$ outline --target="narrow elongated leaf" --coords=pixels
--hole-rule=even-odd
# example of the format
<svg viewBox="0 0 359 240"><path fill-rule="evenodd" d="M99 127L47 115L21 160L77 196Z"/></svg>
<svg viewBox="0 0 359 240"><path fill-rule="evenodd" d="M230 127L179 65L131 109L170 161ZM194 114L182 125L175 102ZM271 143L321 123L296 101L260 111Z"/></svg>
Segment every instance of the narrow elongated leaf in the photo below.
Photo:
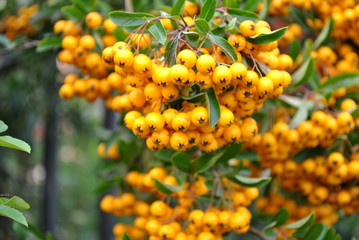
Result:
<svg viewBox="0 0 359 240"><path fill-rule="evenodd" d="M317 49L324 44L329 40L332 32L334 28L334 24L335 24L334 20L331 18L325 25L321 32L315 41L313 47L315 49Z"/></svg>
<svg viewBox="0 0 359 240"><path fill-rule="evenodd" d="M167 37L167 33L160 20L157 20L148 30L163 46L166 42Z"/></svg>
<svg viewBox="0 0 359 240"><path fill-rule="evenodd" d="M291 57L294 62L297 58L300 52L301 48L299 40L295 39L291 42L290 47L289 55L291 56Z"/></svg>
<svg viewBox="0 0 359 240"><path fill-rule="evenodd" d="M25 142L21 140L14 138L10 136L0 136L0 146L11 148L23 151L30 153L31 151L31 147Z"/></svg>
<svg viewBox="0 0 359 240"><path fill-rule="evenodd" d="M276 227L281 226L288 220L289 216L289 211L285 208L282 209L281 208L273 218L271 221L271 223L266 226L263 231L266 235L270 235L270 232L271 234L273 228Z"/></svg>
<svg viewBox="0 0 359 240"><path fill-rule="evenodd" d="M86 13L85 11L79 8L74 5L70 5L72 6L65 6L61 8L61 12L69 19L75 20L79 22L80 21L85 17Z"/></svg>
<svg viewBox="0 0 359 240"><path fill-rule="evenodd" d="M310 58L313 46L313 41L310 39L306 39L304 43L303 51L302 52L302 56L301 65L309 59L307 58Z"/></svg>
<svg viewBox="0 0 359 240"><path fill-rule="evenodd" d="M251 11L244 10L236 8L229 8L231 9L227 9L227 11L231 16L236 18L240 21L242 21L246 19L259 19L259 16L255 13Z"/></svg>
<svg viewBox="0 0 359 240"><path fill-rule="evenodd" d="M109 16L110 18L116 25L124 27L130 27L139 26L145 23L146 21L146 19L151 18L154 16L146 13L133 13L121 11L113 11L109 13Z"/></svg>
<svg viewBox="0 0 359 240"><path fill-rule="evenodd" d="M242 146L242 144L231 143L225 147L223 151L223 155L219 158L218 162L226 162L235 157L240 150L241 150Z"/></svg>
<svg viewBox="0 0 359 240"><path fill-rule="evenodd" d="M336 232L334 228L330 228L327 232L323 239L324 240L335 240L336 238Z"/></svg>
<svg viewBox="0 0 359 240"><path fill-rule="evenodd" d="M312 213L305 217L297 221L287 225L283 226L283 228L290 229L296 229L303 228L308 226L312 223L314 222L315 218L315 214L313 211Z"/></svg>
<svg viewBox="0 0 359 240"><path fill-rule="evenodd" d="M208 22L210 22L214 15L217 4L217 0L206 0L202 8L203 9L200 13L199 17L207 21Z"/></svg>
<svg viewBox="0 0 359 240"><path fill-rule="evenodd" d="M183 190L183 188L179 186L175 186L167 184L164 183L156 179L154 179L154 184L157 190L161 192L166 194L170 194L178 192L182 190Z"/></svg>
<svg viewBox="0 0 359 240"><path fill-rule="evenodd" d="M19 197L15 196L14 196L10 198L6 198L2 197L0 199L0 204L1 204L14 208L22 210L26 210L30 208L30 206L26 201Z"/></svg>
<svg viewBox="0 0 359 240"><path fill-rule="evenodd" d="M207 21L201 18L199 18L195 20L195 25L198 31L204 34L207 34L208 33L210 29L209 25Z"/></svg>
<svg viewBox="0 0 359 240"><path fill-rule="evenodd" d="M63 39L59 37L57 38L46 38L40 41L40 42L37 46L36 51L38 52L42 52L54 49L55 48L61 47L62 40Z"/></svg>
<svg viewBox="0 0 359 240"><path fill-rule="evenodd" d="M183 6L184 6L185 0L177 0L172 9L171 14L174 15L179 15L182 10Z"/></svg>
<svg viewBox="0 0 359 240"><path fill-rule="evenodd" d="M252 36L246 38L248 42L252 43L256 45L259 45L273 42L279 39L284 35L288 28L289 27L285 27L266 33L262 33L258 35Z"/></svg>
<svg viewBox="0 0 359 240"><path fill-rule="evenodd" d="M297 110L297 111L289 124L290 128L296 128L300 123L304 121L308 118L309 112L314 106L314 103L310 101L303 101L302 103Z"/></svg>
<svg viewBox="0 0 359 240"><path fill-rule="evenodd" d="M292 81L295 86L299 86L303 84L307 81L308 81L310 76L312 75L314 71L315 63L313 58L309 58L292 76Z"/></svg>
<svg viewBox="0 0 359 240"><path fill-rule="evenodd" d="M89 12L92 8L93 10L95 0L74 0L73 3L84 11Z"/></svg>
<svg viewBox="0 0 359 240"><path fill-rule="evenodd" d="M28 226L27 222L23 214L18 210L8 206L2 205L0 203L0 216L8 217L9 218L17 222L26 226Z"/></svg>
<svg viewBox="0 0 359 240"><path fill-rule="evenodd" d="M329 86L337 83L347 79L354 79L359 77L359 74L355 73L342 73L344 74L337 75L328 79L323 83L320 85L320 89L322 89Z"/></svg>
<svg viewBox="0 0 359 240"><path fill-rule="evenodd" d="M311 226L311 227L308 231L306 235L304 236L303 240L314 240L312 239L318 240L322 240L326 234L327 228L324 224L320 223L315 223L315 224Z"/></svg>
<svg viewBox="0 0 359 240"><path fill-rule="evenodd" d="M265 19L268 13L270 5L270 0L263 0L263 6L259 14L259 18L261 19Z"/></svg>
<svg viewBox="0 0 359 240"><path fill-rule="evenodd" d="M246 1L246 3L243 9L245 10L254 12L257 8L257 7L261 0L248 0L250 1Z"/></svg>
<svg viewBox="0 0 359 240"><path fill-rule="evenodd" d="M131 238L126 234L125 234L122 236L122 240L131 240Z"/></svg>
<svg viewBox="0 0 359 240"><path fill-rule="evenodd" d="M205 171L214 165L219 159L223 154L223 152L222 152L218 154L214 154L206 153L202 154L202 155L191 162L190 169L192 173L201 173Z"/></svg>
<svg viewBox="0 0 359 240"><path fill-rule="evenodd" d="M246 187L258 187L263 186L267 184L271 181L271 178L264 178L266 177L256 178L248 177L237 174L238 175L232 175L226 174L228 175L225 175L228 179L236 183Z"/></svg>
<svg viewBox="0 0 359 240"><path fill-rule="evenodd" d="M225 0L224 2L224 6L227 7L234 8L238 8L239 6L238 1L236 0Z"/></svg>
<svg viewBox="0 0 359 240"><path fill-rule="evenodd" d="M5 132L8 128L8 127L4 122L0 120L0 133Z"/></svg>
<svg viewBox="0 0 359 240"><path fill-rule="evenodd" d="M237 54L235 50L232 45L228 43L228 41L223 38L219 36L213 35L215 34L210 34L210 40L221 48L221 49L230 60L230 61L235 62L237 62L238 58L237 59Z"/></svg>
<svg viewBox="0 0 359 240"><path fill-rule="evenodd" d="M323 84L319 87L319 92L324 95L328 97L332 93L340 88L343 88L355 85L359 85L359 74L345 73L344 74L338 75L334 77L330 78Z"/></svg>
<svg viewBox="0 0 359 240"><path fill-rule="evenodd" d="M176 152L171 156L171 160L178 169L184 172L188 173L190 170L190 157L188 153L184 152Z"/></svg>
<svg viewBox="0 0 359 240"><path fill-rule="evenodd" d="M320 83L320 79L318 74L315 70L310 77L309 76L308 82L311 88L311 89L316 91L319 87Z"/></svg>
<svg viewBox="0 0 359 240"><path fill-rule="evenodd" d="M218 122L220 118L220 108L218 100L214 91L213 88L209 88L207 89L206 90L206 101L209 115L210 125L211 127L215 126Z"/></svg>

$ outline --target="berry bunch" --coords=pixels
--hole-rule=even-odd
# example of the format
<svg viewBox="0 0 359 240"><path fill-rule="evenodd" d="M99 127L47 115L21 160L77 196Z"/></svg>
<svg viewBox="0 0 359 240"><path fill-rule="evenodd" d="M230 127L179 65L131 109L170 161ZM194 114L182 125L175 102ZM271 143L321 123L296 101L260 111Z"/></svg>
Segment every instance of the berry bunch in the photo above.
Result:
<svg viewBox="0 0 359 240"><path fill-rule="evenodd" d="M38 12L38 5L35 5L37 4L26 7L22 7L18 9L17 14L18 15L5 15L3 19L0 23L0 33L4 33L5 36L10 40L14 40L16 37L21 35L30 36L34 35L39 27L31 22L31 18Z"/></svg>
<svg viewBox="0 0 359 240"><path fill-rule="evenodd" d="M133 194L125 193L117 197L109 195L105 196L101 201L100 206L103 211L115 214L117 216L136 216L132 225L116 224L113 229L115 236L119 239L126 233L134 239L142 239L148 235L151 240L169 239L167 240L192 239L222 239L222 235L234 230L238 234L242 234L248 231L251 218L251 214L247 208L259 195L259 190L256 188L246 188L232 182L225 178L222 179L223 187L226 191L223 197L220 201L228 203L222 207L219 202L218 206L208 206L204 212L199 205L194 210L192 204L199 204L197 197L206 195L209 191L205 184L206 178L199 176L195 182L187 182L183 184L184 190L168 195L159 192L154 186L155 179L167 184L174 186L178 185L176 178L168 174L165 169L159 167L155 167L145 174L133 171L128 173L126 180L129 185L138 189L155 194L158 197L165 197L167 200L156 200L149 204L143 201L137 200Z"/></svg>

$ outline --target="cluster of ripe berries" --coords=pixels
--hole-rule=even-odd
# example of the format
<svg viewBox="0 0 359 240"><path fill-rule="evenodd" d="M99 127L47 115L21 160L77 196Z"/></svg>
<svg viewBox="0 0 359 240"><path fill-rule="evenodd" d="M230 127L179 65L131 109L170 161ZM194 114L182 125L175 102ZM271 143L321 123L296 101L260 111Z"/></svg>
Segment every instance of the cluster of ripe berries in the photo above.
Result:
<svg viewBox="0 0 359 240"><path fill-rule="evenodd" d="M284 122L277 122L273 127L272 132L267 132L262 135L258 135L248 142L248 147L259 154L261 159L261 163L264 168L268 167L272 168L275 167L278 172L274 171L278 174L282 172L290 173L289 169L284 169L285 165L291 165L292 160L290 160L295 154L307 148L314 148L318 146L326 148L333 145L335 139L340 135L349 133L355 129L354 117L349 112L341 112L335 117L322 111L317 111L312 114L311 119L303 122L295 129L290 129L288 125Z"/></svg>
<svg viewBox="0 0 359 240"><path fill-rule="evenodd" d="M359 18L359 4L354 0L337 1L335 0L324 0L320 1L316 0L305 1L299 0L271 0L269 12L271 15L282 16L290 16L290 6L293 6L301 10L310 11L314 10L315 14L308 17L305 20L307 24L310 28L318 30L322 29L325 23L331 18L333 18L335 22L335 26L332 35L335 38L341 40L350 40L358 45L359 41L357 37L358 26L356 23Z"/></svg>
<svg viewBox="0 0 359 240"><path fill-rule="evenodd" d="M114 87L110 83L107 79L112 68L112 66L103 61L98 51L107 46L111 46L118 41L113 34L117 27L110 19L103 20L102 16L96 12L91 12L86 15L85 21L87 29L84 31L81 24L71 20L60 20L55 23L54 28L54 33L58 34L62 34L62 49L58 54L58 60L62 63L74 65L80 72L83 77L81 77L77 74L71 73L66 76L63 84L59 91L60 98L71 99L75 96L84 98L90 102L94 101L99 97L107 98ZM88 32L95 31L100 31L104 33L98 41Z"/></svg>
<svg viewBox="0 0 359 240"><path fill-rule="evenodd" d="M291 76L285 70L272 70L263 77L260 72L250 70L240 62L218 65L218 60L229 61L227 57L210 48L202 48L197 51L190 49L184 49L177 54L175 65L168 67L158 55L153 59L144 54L133 54L130 45L124 42L117 42L114 46L105 48L102 54L103 59L110 64L115 64L114 69L121 77L122 83L118 84L126 87L126 93L107 99L108 107L120 112L130 111L125 115L125 125L139 137L146 138L147 147L153 150L159 150L170 147L176 150L185 151L196 145L203 151L213 151L229 142L245 141L256 135L257 131L256 122L248 117L261 108L264 101L268 98L277 98L291 82ZM243 35L239 34L233 34L229 36L228 41L236 50L241 62L242 54L254 56L269 53L275 55L280 52L277 47L277 42L260 45L256 45L246 42L245 36L251 36L260 32L266 32L271 31L267 22L259 21L255 24L251 21L243 21L240 26ZM219 122L212 128L209 123L210 117L205 103L193 104L184 100L179 108L172 107L170 103L179 98L186 99L194 84L203 89L213 88L221 105ZM292 62L288 61L289 55L279 56L281 66L277 69L286 69L292 66Z"/></svg>
<svg viewBox="0 0 359 240"><path fill-rule="evenodd" d="M38 27L38 26L31 22L31 18L38 12L38 5L31 5L27 7L22 7L18 9L17 14L18 15L5 15L3 19L0 23L0 33L4 33L7 39L12 40L21 35L30 36L34 35L35 34Z"/></svg>
<svg viewBox="0 0 359 240"><path fill-rule="evenodd" d="M224 192L222 201L229 203L222 207L207 206L205 212L199 208L193 209L194 203L197 203L197 207L203 206L198 204L198 196L207 195L209 191L205 184L206 179L200 176L192 183L186 182L182 185L184 190L168 195L162 193L155 189L154 184L154 179L158 180L173 186L178 185L176 178L168 174L165 169L159 167L155 167L145 174L133 171L128 173L126 180L129 185L143 191L152 193L159 197L165 198L165 200L157 200L149 204L141 200L137 200L133 194L125 193L117 197L110 195L105 196L101 201L100 206L103 211L111 213L117 216L136 216L132 225L116 224L113 229L115 235L117 239L121 239L124 234L128 234L132 239L142 239L147 236L151 240L185 240L189 239L198 240L212 240L223 239L222 235L232 231L238 234L242 234L248 231L251 218L251 212L245 207L250 205L254 199L258 197L260 191L256 188L246 188L222 178Z"/></svg>
<svg viewBox="0 0 359 240"><path fill-rule="evenodd" d="M280 187L286 191L293 192L298 192L305 196L309 204L314 205L323 204L324 201L333 208L342 208L351 213L357 209L358 203L357 187L351 185L351 183L359 178L359 162L357 158L358 154L353 154L350 161L346 161L344 156L338 152L331 153L327 158L320 156L308 159L300 163L293 160L293 156L305 149L320 147L326 148L333 145L338 136L349 133L354 130L355 126L354 120L351 114L345 111L340 113L335 117L322 111L316 111L312 114L311 119L303 122L295 129L290 129L286 123L282 121L275 123L271 131L262 135L258 135L248 142L246 146L259 154L260 158L261 167L271 169L271 173L274 178Z"/></svg>

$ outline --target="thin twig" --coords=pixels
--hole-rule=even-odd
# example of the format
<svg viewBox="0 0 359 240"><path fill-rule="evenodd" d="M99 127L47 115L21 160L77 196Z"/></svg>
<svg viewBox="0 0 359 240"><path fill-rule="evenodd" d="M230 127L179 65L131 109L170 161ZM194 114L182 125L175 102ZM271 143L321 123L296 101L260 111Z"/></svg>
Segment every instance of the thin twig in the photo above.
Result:
<svg viewBox="0 0 359 240"><path fill-rule="evenodd" d="M264 240L268 240L259 229L252 227L250 227L249 229L249 233L250 232L258 237L259 239Z"/></svg>

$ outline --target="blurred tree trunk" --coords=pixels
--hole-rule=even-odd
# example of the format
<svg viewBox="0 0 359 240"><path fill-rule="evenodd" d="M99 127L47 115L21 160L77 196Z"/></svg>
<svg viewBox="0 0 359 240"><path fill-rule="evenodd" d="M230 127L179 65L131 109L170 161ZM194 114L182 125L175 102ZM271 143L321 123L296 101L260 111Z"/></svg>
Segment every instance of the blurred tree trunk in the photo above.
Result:
<svg viewBox="0 0 359 240"><path fill-rule="evenodd" d="M100 209L100 217L99 228L100 226L99 240L109 240L113 238L113 234L112 229L115 222L115 219L113 215L103 212ZM104 123L104 127L109 130L114 130L116 125L115 115L113 111L108 109L104 107L105 108ZM101 201L102 197L107 194L113 194L113 190L110 190L104 194L100 197L99 201Z"/></svg>
<svg viewBox="0 0 359 240"><path fill-rule="evenodd" d="M47 103L45 121L44 156L43 154L44 159L43 159L46 175L44 190L43 211L43 227L44 231L55 235L55 231L57 210L57 158L56 154L57 144L57 124L56 107L58 100L58 95L57 91L55 70L48 82L47 91ZM55 61L53 64L53 69L55 69Z"/></svg>

